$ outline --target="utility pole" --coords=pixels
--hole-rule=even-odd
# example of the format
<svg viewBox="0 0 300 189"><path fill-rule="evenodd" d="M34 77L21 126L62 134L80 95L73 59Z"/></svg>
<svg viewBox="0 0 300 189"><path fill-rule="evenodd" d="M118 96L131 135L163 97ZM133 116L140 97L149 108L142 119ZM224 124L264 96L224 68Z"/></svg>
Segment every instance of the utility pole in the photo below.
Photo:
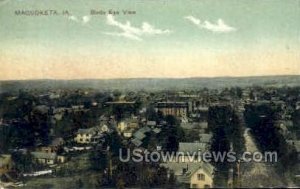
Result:
<svg viewBox="0 0 300 189"><path fill-rule="evenodd" d="M109 180L112 180L112 164L111 151L109 146L108 148L108 157L109 161L108 162L109 164L108 168L109 170L108 169L109 173Z"/></svg>
<svg viewBox="0 0 300 189"><path fill-rule="evenodd" d="M238 160L237 165L237 187L239 187L240 189L241 185L241 180L240 176L241 178L240 171L240 160Z"/></svg>

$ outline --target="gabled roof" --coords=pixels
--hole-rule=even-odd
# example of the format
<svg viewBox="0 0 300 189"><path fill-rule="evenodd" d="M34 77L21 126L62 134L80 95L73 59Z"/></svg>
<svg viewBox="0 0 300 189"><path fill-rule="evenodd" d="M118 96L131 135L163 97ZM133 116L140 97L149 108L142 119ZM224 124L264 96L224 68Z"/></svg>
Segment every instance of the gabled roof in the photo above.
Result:
<svg viewBox="0 0 300 189"><path fill-rule="evenodd" d="M144 139L146 136L143 132L139 131L138 131L134 133L134 137L140 140Z"/></svg>
<svg viewBox="0 0 300 189"><path fill-rule="evenodd" d="M93 128L89 128L87 129L78 129L78 132L76 133L81 134L93 134L94 133L94 129Z"/></svg>
<svg viewBox="0 0 300 189"><path fill-rule="evenodd" d="M204 143L208 143L211 142L212 134L199 134L200 142Z"/></svg>
<svg viewBox="0 0 300 189"><path fill-rule="evenodd" d="M196 142L192 143L186 142L181 142L180 141L179 146L178 152L191 153L192 153L196 152L201 151L203 152L207 150L207 146L208 147L206 143Z"/></svg>
<svg viewBox="0 0 300 189"><path fill-rule="evenodd" d="M138 140L140 139L135 138L130 141L137 147L139 147L142 143L142 141Z"/></svg>
<svg viewBox="0 0 300 189"><path fill-rule="evenodd" d="M161 129L160 128L156 128L152 130L153 132L157 134L161 132Z"/></svg>
<svg viewBox="0 0 300 189"><path fill-rule="evenodd" d="M38 152L31 152L31 153L35 158L40 159L50 159L54 160L57 156L57 155L56 153L52 153Z"/></svg>
<svg viewBox="0 0 300 189"><path fill-rule="evenodd" d="M156 126L156 121L147 121L147 125L150 126Z"/></svg>
<svg viewBox="0 0 300 189"><path fill-rule="evenodd" d="M149 132L152 130L147 126L145 126L141 128L137 131L139 131L143 133Z"/></svg>
<svg viewBox="0 0 300 189"><path fill-rule="evenodd" d="M208 122L204 121L203 122L199 122L199 127L202 128L207 128L208 126Z"/></svg>
<svg viewBox="0 0 300 189"><path fill-rule="evenodd" d="M44 114L48 113L49 107L45 105L39 105L37 106L36 107L35 105L34 110L38 111L43 114Z"/></svg>
<svg viewBox="0 0 300 189"><path fill-rule="evenodd" d="M78 129L77 135L78 134L96 134L96 132L101 132L101 130L102 126L94 126L94 127L83 129Z"/></svg>
<svg viewBox="0 0 300 189"><path fill-rule="evenodd" d="M51 146L58 146L64 143L64 139L60 137L53 139L51 143Z"/></svg>
<svg viewBox="0 0 300 189"><path fill-rule="evenodd" d="M162 163L161 166L165 167L174 172L175 176L177 176L177 180L182 183L190 183L190 179L193 175L196 172L200 169L202 169L204 173L205 173L211 177L213 177L214 169L214 168L210 163L206 162L191 162L187 163L179 162L170 162L166 163ZM183 171L185 168L185 172Z"/></svg>

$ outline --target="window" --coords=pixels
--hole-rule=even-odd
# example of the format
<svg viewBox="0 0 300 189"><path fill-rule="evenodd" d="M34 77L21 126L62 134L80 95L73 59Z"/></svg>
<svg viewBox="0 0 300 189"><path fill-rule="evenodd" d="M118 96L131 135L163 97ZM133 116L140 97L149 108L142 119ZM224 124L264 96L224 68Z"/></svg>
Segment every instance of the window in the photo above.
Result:
<svg viewBox="0 0 300 189"><path fill-rule="evenodd" d="M80 139L81 143L83 140L81 137Z"/></svg>
<svg viewBox="0 0 300 189"><path fill-rule="evenodd" d="M192 188L195 189L193 188L198 188L198 185L196 184L192 184Z"/></svg>
<svg viewBox="0 0 300 189"><path fill-rule="evenodd" d="M204 185L204 188L206 189L210 188L210 185L206 185L208 184Z"/></svg>
<svg viewBox="0 0 300 189"><path fill-rule="evenodd" d="M201 173L202 174L198 174L197 176L198 180L204 181L205 179L205 175Z"/></svg>

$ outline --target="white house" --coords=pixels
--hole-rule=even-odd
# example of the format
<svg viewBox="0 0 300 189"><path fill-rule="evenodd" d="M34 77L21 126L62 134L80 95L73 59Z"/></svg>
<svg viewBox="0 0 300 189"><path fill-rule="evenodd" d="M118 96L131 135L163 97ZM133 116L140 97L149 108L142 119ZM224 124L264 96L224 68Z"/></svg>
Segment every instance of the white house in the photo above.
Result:
<svg viewBox="0 0 300 189"><path fill-rule="evenodd" d="M210 163L202 162L185 163L179 162L167 162L169 163L164 163L160 165L168 169L169 174L173 173L176 178L177 182L180 183L188 188L198 189L199 188L212 188L213 186L214 170L214 168Z"/></svg>
<svg viewBox="0 0 300 189"><path fill-rule="evenodd" d="M102 137L101 130L100 128L96 127L91 127L93 128L83 129L79 129L74 139L75 141L76 142L80 144L86 144L95 143L99 142Z"/></svg>

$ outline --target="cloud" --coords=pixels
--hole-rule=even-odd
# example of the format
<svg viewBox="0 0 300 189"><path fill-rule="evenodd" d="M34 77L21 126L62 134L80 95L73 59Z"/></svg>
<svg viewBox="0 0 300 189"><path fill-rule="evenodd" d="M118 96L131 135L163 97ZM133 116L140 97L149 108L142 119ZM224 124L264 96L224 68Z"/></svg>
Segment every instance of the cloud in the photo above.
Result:
<svg viewBox="0 0 300 189"><path fill-rule="evenodd" d="M139 37L133 34L124 32L123 33L111 32L103 32L104 34L114 36L124 37L130 39L141 41L143 40Z"/></svg>
<svg viewBox="0 0 300 189"><path fill-rule="evenodd" d="M87 23L91 20L91 16L83 16L82 19L83 23Z"/></svg>
<svg viewBox="0 0 300 189"><path fill-rule="evenodd" d="M71 15L72 16L68 16L68 19L78 23L85 24L86 24L91 20L91 16L87 15L83 16L79 18L77 16Z"/></svg>
<svg viewBox="0 0 300 189"><path fill-rule="evenodd" d="M226 24L222 19L217 19L219 20L215 23L212 23L206 20L202 22L200 21L201 20L192 16L185 16L187 17L183 17L188 20L192 23L199 27L199 28L208 30L215 33L227 33L236 31L237 29L233 27Z"/></svg>
<svg viewBox="0 0 300 189"><path fill-rule="evenodd" d="M169 30L165 30L157 29L153 26L146 22L143 22L141 26L142 27L136 27L132 26L130 22L128 21L127 20L124 24L116 20L115 19L113 15L109 14L108 13L106 23L109 25L114 26L122 30L122 32L104 32L104 34L115 36L124 37L130 39L142 41L142 36L146 36L168 34L172 32Z"/></svg>

